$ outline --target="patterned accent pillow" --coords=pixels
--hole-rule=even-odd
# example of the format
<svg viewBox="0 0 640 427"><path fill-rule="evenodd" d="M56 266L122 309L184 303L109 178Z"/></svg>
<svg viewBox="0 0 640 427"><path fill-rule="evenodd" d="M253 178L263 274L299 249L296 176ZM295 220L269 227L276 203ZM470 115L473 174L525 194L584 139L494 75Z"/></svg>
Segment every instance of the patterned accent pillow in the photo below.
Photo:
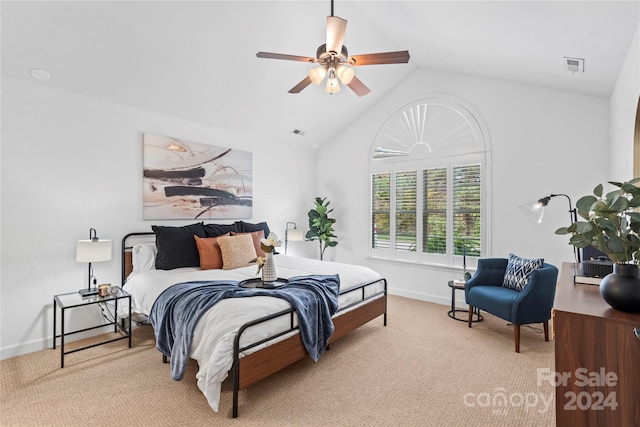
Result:
<svg viewBox="0 0 640 427"><path fill-rule="evenodd" d="M227 270L249 266L253 260L257 257L253 241L251 234L242 234L234 236L223 236L217 239L221 251L223 263L222 270Z"/></svg>
<svg viewBox="0 0 640 427"><path fill-rule="evenodd" d="M508 262L505 273L503 284L502 286L520 291L527 285L530 274L542 266L544 262L544 258L532 259L521 258L513 254L509 254Z"/></svg>

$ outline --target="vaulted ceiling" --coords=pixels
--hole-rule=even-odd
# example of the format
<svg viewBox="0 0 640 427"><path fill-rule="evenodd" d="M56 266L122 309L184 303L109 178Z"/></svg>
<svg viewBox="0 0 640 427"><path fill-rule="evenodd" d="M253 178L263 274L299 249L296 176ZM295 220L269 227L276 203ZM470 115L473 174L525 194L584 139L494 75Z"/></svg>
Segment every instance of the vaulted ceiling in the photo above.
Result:
<svg viewBox="0 0 640 427"><path fill-rule="evenodd" d="M33 81L28 70L39 67L51 73L51 79L40 84L221 128L236 130L311 147L323 145L418 68L469 74L609 98L638 26L640 15L640 1L335 1L334 14L348 20L345 42L350 55L409 49L411 58L408 64L378 65L355 68L356 74L373 92L361 98L346 88L336 95L326 95L322 87L310 86L295 96L286 92L307 75L311 65L299 62L255 58L258 50L313 57L325 38L326 16L330 14L330 1L260 1L76 1L67 2L1 1L2 76ZM564 57L584 58L584 74L566 72ZM295 128L305 132L304 136L291 134Z"/></svg>

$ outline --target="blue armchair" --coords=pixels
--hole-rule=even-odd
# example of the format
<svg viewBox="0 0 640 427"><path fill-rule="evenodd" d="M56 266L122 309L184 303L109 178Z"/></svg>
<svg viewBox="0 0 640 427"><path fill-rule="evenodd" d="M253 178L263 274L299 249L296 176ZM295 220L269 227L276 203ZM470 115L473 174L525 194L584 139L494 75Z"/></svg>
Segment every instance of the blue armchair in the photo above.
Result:
<svg viewBox="0 0 640 427"><path fill-rule="evenodd" d="M555 266L545 263L539 268L530 273L526 285L520 290L513 289L503 286L504 277L509 259L501 258L486 258L478 260L478 267L475 273L465 284L465 300L469 307L468 327L472 328L472 316L474 307L499 317L513 324L515 341L515 352L520 353L520 324L543 323L545 340L549 342L548 322L551 317L551 311L554 301L558 271Z"/></svg>

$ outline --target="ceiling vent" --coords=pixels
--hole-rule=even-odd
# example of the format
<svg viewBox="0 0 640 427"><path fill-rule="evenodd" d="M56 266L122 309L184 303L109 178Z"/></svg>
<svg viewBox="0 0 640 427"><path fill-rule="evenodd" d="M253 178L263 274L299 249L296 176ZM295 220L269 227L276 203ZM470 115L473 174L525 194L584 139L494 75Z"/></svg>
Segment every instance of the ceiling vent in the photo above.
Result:
<svg viewBox="0 0 640 427"><path fill-rule="evenodd" d="M301 136L304 136L305 132L301 130L297 129L294 129L290 132L293 134Z"/></svg>
<svg viewBox="0 0 640 427"><path fill-rule="evenodd" d="M565 69L570 72L574 73L578 72L579 73L583 73L584 71L584 59L582 58L564 57L565 65Z"/></svg>

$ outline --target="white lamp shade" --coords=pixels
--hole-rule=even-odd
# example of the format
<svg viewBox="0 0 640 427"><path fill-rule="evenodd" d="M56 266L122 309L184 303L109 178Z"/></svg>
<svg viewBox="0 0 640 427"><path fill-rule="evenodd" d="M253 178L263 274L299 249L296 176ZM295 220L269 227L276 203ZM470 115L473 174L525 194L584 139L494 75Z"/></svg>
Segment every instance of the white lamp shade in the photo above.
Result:
<svg viewBox="0 0 640 427"><path fill-rule="evenodd" d="M323 67L318 67L310 70L309 71L309 76L311 80L315 85L319 85L322 81L326 75L327 73L326 69Z"/></svg>
<svg viewBox="0 0 640 427"><path fill-rule="evenodd" d="M337 75L340 79L340 80L343 84L347 85L352 81L355 74L353 68L345 66L341 66L336 70Z"/></svg>
<svg viewBox="0 0 640 427"><path fill-rule="evenodd" d="M112 244L111 240L101 240L94 241L90 240L80 240L77 242L76 257L76 262L98 262L111 260L112 254Z"/></svg>
<svg viewBox="0 0 640 427"><path fill-rule="evenodd" d="M337 93L340 91L340 87L337 78L333 77L334 78L329 78L327 81L326 87L325 89L326 93L331 94Z"/></svg>
<svg viewBox="0 0 640 427"><path fill-rule="evenodd" d="M301 229L289 229L287 232L287 237L288 241L304 241L304 231Z"/></svg>

